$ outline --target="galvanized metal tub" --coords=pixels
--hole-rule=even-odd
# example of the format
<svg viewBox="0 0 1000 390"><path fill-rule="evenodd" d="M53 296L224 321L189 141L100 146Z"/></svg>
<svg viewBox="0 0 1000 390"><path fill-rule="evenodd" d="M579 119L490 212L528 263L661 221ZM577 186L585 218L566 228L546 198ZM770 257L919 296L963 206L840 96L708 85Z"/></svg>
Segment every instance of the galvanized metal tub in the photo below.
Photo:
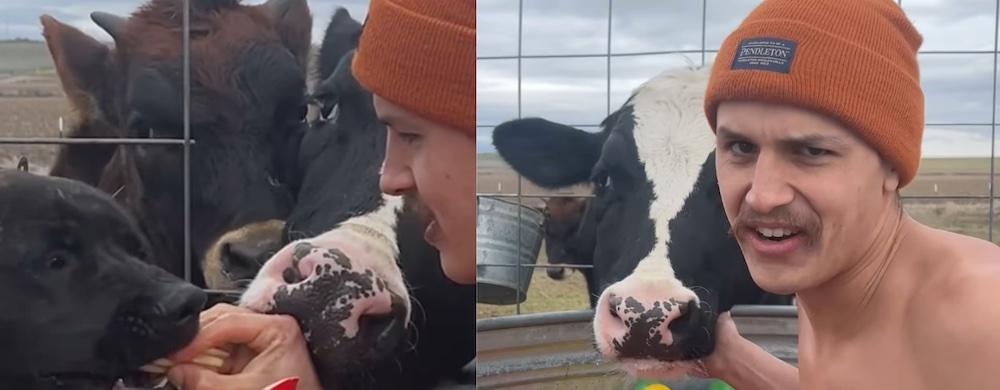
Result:
<svg viewBox="0 0 1000 390"><path fill-rule="evenodd" d="M532 265L536 263L543 239L542 228L544 217L542 213L533 208L497 198L479 197L478 202L477 225L477 298L478 303L497 304L513 304L525 301L534 267L522 267L517 265Z"/></svg>
<svg viewBox="0 0 1000 390"><path fill-rule="evenodd" d="M615 364L603 361L593 347L592 310L511 316L477 320L477 389L568 389L575 390L598 389L631 389L639 381L622 373ZM798 362L798 321L794 306L736 306L732 311L734 320L742 336L759 345L776 357L796 366ZM663 382L673 390L707 390L713 380L690 378Z"/></svg>

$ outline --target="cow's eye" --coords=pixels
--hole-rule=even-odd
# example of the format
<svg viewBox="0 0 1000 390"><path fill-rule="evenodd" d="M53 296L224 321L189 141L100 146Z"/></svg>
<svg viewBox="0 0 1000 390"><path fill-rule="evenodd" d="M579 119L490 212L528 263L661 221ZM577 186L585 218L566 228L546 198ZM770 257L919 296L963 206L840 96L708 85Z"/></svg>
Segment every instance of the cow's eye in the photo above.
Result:
<svg viewBox="0 0 1000 390"><path fill-rule="evenodd" d="M45 269L51 271L60 271L66 269L70 264L72 258L70 254L63 251L56 251L52 252L45 256L44 265Z"/></svg>
<svg viewBox="0 0 1000 390"><path fill-rule="evenodd" d="M64 268L69 263L64 257L58 256L54 256L48 260L48 268L54 270L60 270Z"/></svg>

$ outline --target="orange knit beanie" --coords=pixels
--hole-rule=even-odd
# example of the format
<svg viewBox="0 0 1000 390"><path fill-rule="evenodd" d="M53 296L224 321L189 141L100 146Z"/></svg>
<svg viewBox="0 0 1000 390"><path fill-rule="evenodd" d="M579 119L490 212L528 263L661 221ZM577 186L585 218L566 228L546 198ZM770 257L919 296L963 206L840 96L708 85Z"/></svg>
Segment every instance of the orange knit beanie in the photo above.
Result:
<svg viewBox="0 0 1000 390"><path fill-rule="evenodd" d="M900 188L912 180L918 170L924 122L924 102L919 80L917 53L923 39L893 0L764 0L723 43L713 66L703 106L711 128L715 131L717 105L726 100L749 100L792 105L832 117L852 129L894 167L900 175Z"/></svg>
<svg viewBox="0 0 1000 390"><path fill-rule="evenodd" d="M357 52L352 64L353 73L362 85L373 93L430 120L448 125L470 135L475 136L476 68L475 58L476 50L476 9L474 0L372 0Z"/></svg>

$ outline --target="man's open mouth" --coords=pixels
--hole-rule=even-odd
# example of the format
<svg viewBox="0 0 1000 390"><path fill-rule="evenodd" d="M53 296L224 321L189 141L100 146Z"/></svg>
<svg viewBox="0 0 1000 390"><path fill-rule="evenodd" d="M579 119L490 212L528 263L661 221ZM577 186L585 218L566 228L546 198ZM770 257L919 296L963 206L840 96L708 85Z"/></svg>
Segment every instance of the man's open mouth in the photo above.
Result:
<svg viewBox="0 0 1000 390"><path fill-rule="evenodd" d="M767 240L779 242L796 236L801 233L801 230L797 228L768 228L758 227L754 229L759 238Z"/></svg>

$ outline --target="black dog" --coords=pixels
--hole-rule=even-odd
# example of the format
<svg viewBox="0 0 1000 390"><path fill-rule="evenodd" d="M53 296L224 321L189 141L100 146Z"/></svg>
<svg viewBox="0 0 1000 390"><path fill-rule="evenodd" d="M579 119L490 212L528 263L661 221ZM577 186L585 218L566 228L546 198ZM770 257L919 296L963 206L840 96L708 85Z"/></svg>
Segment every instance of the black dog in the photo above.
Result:
<svg viewBox="0 0 1000 390"><path fill-rule="evenodd" d="M146 262L150 258L149 245L130 216L107 195L87 185L70 180L38 176L18 171L0 171L0 349L0 389L111 389L117 379L134 375L139 366L168 355L186 345L197 332L200 312L207 300L203 291Z"/></svg>

